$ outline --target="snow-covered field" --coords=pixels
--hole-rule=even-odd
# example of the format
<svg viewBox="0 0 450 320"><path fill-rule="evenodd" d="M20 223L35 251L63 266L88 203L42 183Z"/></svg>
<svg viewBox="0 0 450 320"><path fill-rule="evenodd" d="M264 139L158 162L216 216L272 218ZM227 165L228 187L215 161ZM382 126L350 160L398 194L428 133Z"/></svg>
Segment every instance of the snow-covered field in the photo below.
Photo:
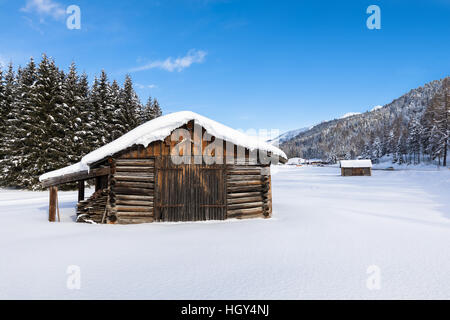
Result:
<svg viewBox="0 0 450 320"><path fill-rule="evenodd" d="M155 224L122 226L77 224L73 222L77 192L60 192L60 205L63 223L47 223L48 194L43 192L0 190L0 298L63 299L135 298L156 299L226 299L385 298L450 298L450 169L434 170L374 171L372 177L341 177L337 167L276 167L273 176L274 219L236 220L221 222ZM67 289L67 268L72 265L80 266L81 275L80 290ZM369 290L366 284L368 278L374 279L379 274L379 290Z"/></svg>

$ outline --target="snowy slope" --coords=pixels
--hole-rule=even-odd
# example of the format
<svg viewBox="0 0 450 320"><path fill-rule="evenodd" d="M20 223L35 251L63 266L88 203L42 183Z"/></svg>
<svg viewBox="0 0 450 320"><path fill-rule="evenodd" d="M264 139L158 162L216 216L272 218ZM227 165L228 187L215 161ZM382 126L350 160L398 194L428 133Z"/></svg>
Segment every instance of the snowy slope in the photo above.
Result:
<svg viewBox="0 0 450 320"><path fill-rule="evenodd" d="M351 117L357 115L362 114L359 112L349 112L345 114L338 119L343 119Z"/></svg>
<svg viewBox="0 0 450 320"><path fill-rule="evenodd" d="M303 167L281 166L272 168L274 219L259 219L239 221L134 225L121 226L76 224L72 221L77 196L75 192L60 192L60 205L64 223L51 223L46 222L48 203L47 193L0 190L0 299L26 298L91 299L109 298L186 299L296 299L315 298L388 299L392 298L409 299L423 298L450 299L450 197L450 170L432 171L374 171L372 177L340 177L338 167ZM69 264L81 267L81 290L69 290L66 286L68 276L66 272ZM369 290L366 286L367 270L373 264L380 268L381 290Z"/></svg>
<svg viewBox="0 0 450 320"><path fill-rule="evenodd" d="M275 138L276 139L268 140L267 142L273 145L277 146L280 144L293 138L299 134L306 131L310 129L309 127L304 127L306 128L302 128L294 130L289 131L282 134Z"/></svg>

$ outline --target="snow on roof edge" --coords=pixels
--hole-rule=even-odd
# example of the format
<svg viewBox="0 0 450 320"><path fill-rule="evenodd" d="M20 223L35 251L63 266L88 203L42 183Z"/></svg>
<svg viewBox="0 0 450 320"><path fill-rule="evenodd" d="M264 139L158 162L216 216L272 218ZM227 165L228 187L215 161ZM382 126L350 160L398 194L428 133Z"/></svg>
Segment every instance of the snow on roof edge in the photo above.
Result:
<svg viewBox="0 0 450 320"><path fill-rule="evenodd" d="M340 163L341 168L371 168L372 166L372 164L371 160L341 160Z"/></svg>
<svg viewBox="0 0 450 320"><path fill-rule="evenodd" d="M44 174L39 177L39 181L41 182L48 179L65 175L73 173L76 173L89 170L88 166L83 164L79 162L72 165L59 169L49 172Z"/></svg>
<svg viewBox="0 0 450 320"><path fill-rule="evenodd" d="M158 140L162 141L176 129L193 120L198 124L205 128L208 133L215 137L252 150L258 149L269 152L287 159L286 154L279 148L250 136L210 119L190 111L181 111L159 117L143 124L125 134L119 138L99 148L84 156L79 163L61 169L46 173L39 178L40 181L67 174L88 170L90 165L116 153L134 145L142 145L146 147L151 143Z"/></svg>

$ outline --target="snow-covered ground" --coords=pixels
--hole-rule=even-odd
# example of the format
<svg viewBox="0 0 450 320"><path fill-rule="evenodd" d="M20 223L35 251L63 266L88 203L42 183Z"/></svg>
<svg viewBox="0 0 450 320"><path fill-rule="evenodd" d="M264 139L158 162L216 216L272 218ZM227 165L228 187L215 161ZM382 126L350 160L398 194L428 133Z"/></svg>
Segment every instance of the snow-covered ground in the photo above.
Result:
<svg viewBox="0 0 450 320"><path fill-rule="evenodd" d="M273 181L274 219L236 220L221 222L154 224L121 226L77 224L73 222L76 192L60 192L60 205L63 223L47 223L48 195L43 192L0 190L0 298L63 299L133 298L160 299L219 299L388 298L450 298L450 170L373 171L373 177L341 177L337 167L274 167ZM67 289L67 268L72 265L80 266L81 286L79 290ZM380 290L369 290L365 282L379 275Z"/></svg>

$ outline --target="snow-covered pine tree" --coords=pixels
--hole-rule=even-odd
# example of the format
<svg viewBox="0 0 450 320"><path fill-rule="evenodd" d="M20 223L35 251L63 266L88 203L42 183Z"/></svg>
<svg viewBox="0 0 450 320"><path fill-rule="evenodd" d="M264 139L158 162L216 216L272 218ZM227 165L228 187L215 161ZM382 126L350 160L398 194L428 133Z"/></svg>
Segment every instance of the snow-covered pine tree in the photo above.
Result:
<svg viewBox="0 0 450 320"><path fill-rule="evenodd" d="M74 133L74 140L77 141L77 146L78 156L81 157L95 149L93 141L95 140L93 133L95 129L96 123L94 116L95 116L92 107L90 103L90 90L88 80L88 76L84 72L79 78L77 88L78 104L78 116L81 120L81 124Z"/></svg>
<svg viewBox="0 0 450 320"><path fill-rule="evenodd" d="M424 127L425 139L427 150L432 159L438 159L439 165L443 159L442 165L447 166L447 158L449 142L450 130L450 77L443 80L441 88L431 101L426 110L422 118L422 123Z"/></svg>
<svg viewBox="0 0 450 320"><path fill-rule="evenodd" d="M408 134L407 130L401 130L398 140L396 148L396 152L399 165L400 164L402 164L406 162L405 156L407 153L407 134Z"/></svg>
<svg viewBox="0 0 450 320"><path fill-rule="evenodd" d="M154 119L161 116L162 114L162 110L159 103L157 99L156 98L153 100L152 109L152 119Z"/></svg>
<svg viewBox="0 0 450 320"><path fill-rule="evenodd" d="M9 63L7 71L4 77L4 96L0 110L1 114L2 129L0 133L0 171L4 177L9 172L10 145L11 140L14 139L14 131L11 127L11 122L14 117L13 110L16 97L17 83L12 63ZM0 184L7 185L6 179L3 179Z"/></svg>
<svg viewBox="0 0 450 320"><path fill-rule="evenodd" d="M162 115L162 111L158 101L157 99L153 99L149 97L146 104L141 110L141 123L145 123L146 122L154 119Z"/></svg>
<svg viewBox="0 0 450 320"><path fill-rule="evenodd" d="M125 79L124 85L121 91L121 104L119 117L121 128L120 126L120 130L123 134L133 129L139 125L140 112L141 108L141 104L137 95L133 87L131 76L127 75Z"/></svg>
<svg viewBox="0 0 450 320"><path fill-rule="evenodd" d="M145 106L142 107L140 111L140 122L141 124L151 120L153 119L152 116L152 111L153 101L151 97L148 97L148 99L145 105Z"/></svg>
<svg viewBox="0 0 450 320"><path fill-rule="evenodd" d="M111 134L111 139L114 140L118 138L124 134L120 116L121 114L121 89L116 80L114 80L111 86L111 102L114 107L114 113L112 125L113 128Z"/></svg>
<svg viewBox="0 0 450 320"><path fill-rule="evenodd" d="M6 155L7 150L3 147L4 143L4 138L6 130L7 130L6 119L7 114L6 113L7 108L6 104L5 87L6 86L3 74L3 71L0 66L0 185L4 185L4 175L7 169L4 162Z"/></svg>
<svg viewBox="0 0 450 320"><path fill-rule="evenodd" d="M38 176L43 173L62 167L74 162L79 161L80 157L129 131L139 124L139 120L141 105L133 87L131 79L127 76L122 90L115 81L110 86L105 71L95 82L91 91L86 74L79 77L74 62L66 75L56 66L54 61L44 54L38 67L32 58L25 68L18 68L16 74L11 63L7 70L0 73L0 184L4 186L39 189ZM158 102L153 100L148 111L151 118L161 115L161 109Z"/></svg>
<svg viewBox="0 0 450 320"><path fill-rule="evenodd" d="M64 109L69 122L65 132L64 142L67 147L67 158L69 163L75 163L79 161L82 154L82 150L83 142L78 134L83 131L83 126L82 115L83 111L82 100L79 89L80 91L79 77L77 73L76 65L72 61L68 74L65 76L63 84L63 91Z"/></svg>
<svg viewBox="0 0 450 320"><path fill-rule="evenodd" d="M414 163L420 163L420 156L422 151L421 138L423 133L423 129L418 117L419 116L415 116L412 120L411 132L409 133L411 145L409 151L413 153L414 159Z"/></svg>
<svg viewBox="0 0 450 320"><path fill-rule="evenodd" d="M94 140L92 141L95 149L107 143L112 141L111 135L113 128L114 106L112 105L111 88L105 71L103 69L100 78L101 79L95 78L93 88L92 87L91 100L92 110L96 124L93 133Z"/></svg>
<svg viewBox="0 0 450 320"><path fill-rule="evenodd" d="M33 58L32 57L26 67L18 70L15 89L13 94L14 98L14 102L9 115L9 129L7 141L9 152L8 158L6 162L8 169L8 173L6 179L8 186L19 187L26 187L31 185L29 177L27 174L29 167L36 165L33 161L29 161L28 156L36 142L33 135L38 131L36 127L38 123L35 119L35 107L36 95L35 86L37 78L37 72L35 63Z"/></svg>
<svg viewBox="0 0 450 320"><path fill-rule="evenodd" d="M35 87L35 97L33 115L33 121L36 123L35 130L31 136L33 141L31 145L30 151L27 155L28 170L25 174L23 178L29 186L34 189L40 189L38 178L40 174L63 167L67 165L67 153L69 152L70 146L65 145L67 139L66 132L71 124L70 113L67 109L64 103L63 80L64 82L63 74L56 66L54 60L49 58L44 54L37 70L37 79Z"/></svg>
<svg viewBox="0 0 450 320"><path fill-rule="evenodd" d="M439 147L440 148L443 160L443 166L447 166L448 150L449 146L450 134L450 77L448 77L443 80L442 91L441 93L443 102L439 106L436 111L436 120L437 126L440 132Z"/></svg>
<svg viewBox="0 0 450 320"><path fill-rule="evenodd" d="M382 156L382 145L381 138L377 136L376 138L375 136L374 142L372 143L371 152L372 150L371 158L376 161Z"/></svg>
<svg viewBox="0 0 450 320"><path fill-rule="evenodd" d="M105 132L105 143L108 143L114 140L113 133L114 129L114 122L117 117L116 112L116 107L113 103L112 89L107 76L106 71L102 70L100 78L100 92L101 96L100 96L102 104L101 108L103 112L104 123L101 124Z"/></svg>

